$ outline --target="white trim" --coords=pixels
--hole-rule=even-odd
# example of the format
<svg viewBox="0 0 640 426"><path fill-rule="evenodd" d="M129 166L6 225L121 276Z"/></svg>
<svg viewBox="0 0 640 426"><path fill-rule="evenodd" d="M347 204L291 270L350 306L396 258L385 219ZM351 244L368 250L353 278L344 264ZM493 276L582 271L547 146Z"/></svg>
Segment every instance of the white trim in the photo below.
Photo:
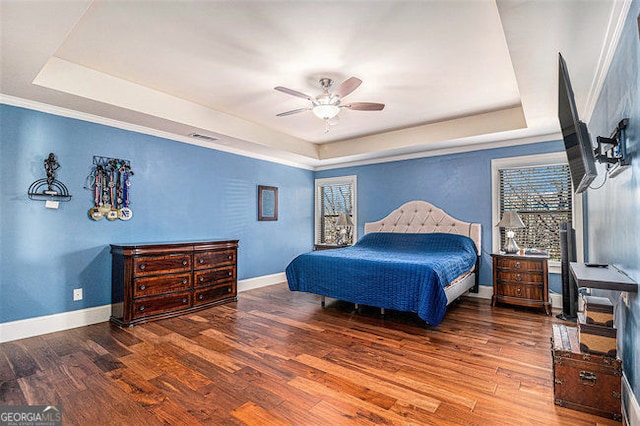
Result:
<svg viewBox="0 0 640 426"><path fill-rule="evenodd" d="M319 222L321 217L320 206L318 203L319 189L322 186L345 184L350 184L353 186L352 195L353 196L352 203L353 241L358 241L357 230L358 230L357 221L357 175L349 175L347 176L342 176L326 178L321 178L315 179L314 184L315 187L314 192L314 241L317 245L319 242L318 236L316 233L320 226Z"/></svg>
<svg viewBox="0 0 640 426"><path fill-rule="evenodd" d="M623 372L622 381L622 414L625 419L626 425L640 425L640 406L634 394L625 372Z"/></svg>
<svg viewBox="0 0 640 426"><path fill-rule="evenodd" d="M425 158L445 155L456 154L509 147L562 140L562 134L557 132L553 133L521 138L514 138L496 141L457 146L418 152L385 157L350 161L346 160L337 162L334 164L316 166L313 171L319 171L336 169L340 168L361 166L391 162ZM328 159L323 162L335 161ZM443 141L450 144L453 141Z"/></svg>
<svg viewBox="0 0 640 426"><path fill-rule="evenodd" d="M61 331L108 321L111 314L111 304L101 306L44 316L15 321L2 323L0 325L0 343Z"/></svg>
<svg viewBox="0 0 640 426"><path fill-rule="evenodd" d="M238 281L237 285L237 289L238 293L254 289L268 286L282 283L287 281L285 272L251 278Z"/></svg>
<svg viewBox="0 0 640 426"><path fill-rule="evenodd" d="M567 164L566 152L561 151L557 152L492 159L491 164L492 211L492 248L493 252L499 252L499 229L495 227L499 220L499 201L498 194L499 170L503 168L512 167L533 167L543 165ZM577 261L582 262L584 258L583 241L583 201L582 194L573 194L573 203L572 225L576 232ZM550 262L549 269L549 273L560 273L560 267L558 262Z"/></svg>
<svg viewBox="0 0 640 426"><path fill-rule="evenodd" d="M111 315L111 304L106 305L56 314L20 320L10 322L0 323L0 343L66 330L98 323L108 321ZM237 281L238 292L241 292L253 289L286 282L286 276L284 272L274 274L256 277Z"/></svg>
<svg viewBox="0 0 640 426"><path fill-rule="evenodd" d="M466 296L483 299L492 299L493 293L493 285L479 285L478 289L478 293L467 293ZM562 309L562 295L558 293L549 292L549 301L551 302L552 308Z"/></svg>
<svg viewBox="0 0 640 426"><path fill-rule="evenodd" d="M282 159L266 155L255 153L250 151L229 146L227 142L221 140L214 142L197 139L188 136L167 132L86 113L3 94L0 93L0 103L12 106L24 108L55 115L79 120L158 137L238 155L246 157L270 162L294 167L309 170L314 170L313 166L304 163ZM196 129L193 132L200 133L207 133Z"/></svg>
<svg viewBox="0 0 640 426"><path fill-rule="evenodd" d="M596 104L601 92L616 50L632 1L633 0L613 1L605 38L597 63L597 67L591 84L586 103L584 116L587 123L591 120Z"/></svg>

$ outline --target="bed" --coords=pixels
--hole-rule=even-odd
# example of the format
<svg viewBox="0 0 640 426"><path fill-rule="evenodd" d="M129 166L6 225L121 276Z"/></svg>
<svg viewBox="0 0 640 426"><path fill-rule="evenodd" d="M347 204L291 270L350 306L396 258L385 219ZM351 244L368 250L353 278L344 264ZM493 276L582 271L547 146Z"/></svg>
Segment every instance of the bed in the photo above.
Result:
<svg viewBox="0 0 640 426"><path fill-rule="evenodd" d="M439 324L445 314L447 305L469 291L477 291L479 259L481 252L481 225L457 220L428 202L416 200L404 204L379 221L365 224L365 235L351 247L310 252L297 256L285 269L290 290L313 293L322 296L323 306L325 296L357 304L380 308L383 315L385 309L414 312L429 324L435 326Z"/></svg>

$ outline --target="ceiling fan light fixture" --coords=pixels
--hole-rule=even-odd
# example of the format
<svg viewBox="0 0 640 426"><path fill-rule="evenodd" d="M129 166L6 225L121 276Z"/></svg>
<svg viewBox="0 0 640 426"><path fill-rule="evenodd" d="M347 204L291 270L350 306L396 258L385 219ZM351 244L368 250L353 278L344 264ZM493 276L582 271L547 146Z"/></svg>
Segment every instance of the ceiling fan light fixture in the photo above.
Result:
<svg viewBox="0 0 640 426"><path fill-rule="evenodd" d="M337 105L333 105L327 104L329 105L318 105L314 106L312 110L314 114L319 118L325 120L329 120L335 117L339 113L340 109Z"/></svg>

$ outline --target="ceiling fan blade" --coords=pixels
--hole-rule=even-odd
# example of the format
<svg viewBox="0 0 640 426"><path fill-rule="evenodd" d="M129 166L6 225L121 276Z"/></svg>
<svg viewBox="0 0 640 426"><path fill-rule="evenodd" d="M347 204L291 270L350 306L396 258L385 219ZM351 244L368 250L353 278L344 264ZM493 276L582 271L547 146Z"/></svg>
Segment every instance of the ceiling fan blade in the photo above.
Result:
<svg viewBox="0 0 640 426"><path fill-rule="evenodd" d="M280 86L278 86L274 88L274 89L281 92L294 96L303 98L311 101L313 99L308 95L303 93L292 89L287 88Z"/></svg>
<svg viewBox="0 0 640 426"><path fill-rule="evenodd" d="M288 111L280 113L275 116L279 117L286 116L302 112L307 111L312 109L309 107L305 108L302 108Z"/></svg>
<svg viewBox="0 0 640 426"><path fill-rule="evenodd" d="M341 83L337 89L335 93L337 95L341 98L343 98L352 92L359 87L362 82L363 81L355 77L350 77L350 78Z"/></svg>
<svg viewBox="0 0 640 426"><path fill-rule="evenodd" d="M347 105L343 105L343 107L348 108L353 110L368 111L378 111L384 109L385 105L381 103L363 102L353 102Z"/></svg>

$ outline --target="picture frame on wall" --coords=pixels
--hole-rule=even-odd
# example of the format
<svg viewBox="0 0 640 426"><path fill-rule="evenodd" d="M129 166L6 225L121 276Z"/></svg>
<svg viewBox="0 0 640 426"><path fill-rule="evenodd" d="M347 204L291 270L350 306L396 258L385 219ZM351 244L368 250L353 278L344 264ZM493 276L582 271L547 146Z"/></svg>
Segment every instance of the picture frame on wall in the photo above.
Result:
<svg viewBox="0 0 640 426"><path fill-rule="evenodd" d="M278 187L258 185L258 221L278 221Z"/></svg>

